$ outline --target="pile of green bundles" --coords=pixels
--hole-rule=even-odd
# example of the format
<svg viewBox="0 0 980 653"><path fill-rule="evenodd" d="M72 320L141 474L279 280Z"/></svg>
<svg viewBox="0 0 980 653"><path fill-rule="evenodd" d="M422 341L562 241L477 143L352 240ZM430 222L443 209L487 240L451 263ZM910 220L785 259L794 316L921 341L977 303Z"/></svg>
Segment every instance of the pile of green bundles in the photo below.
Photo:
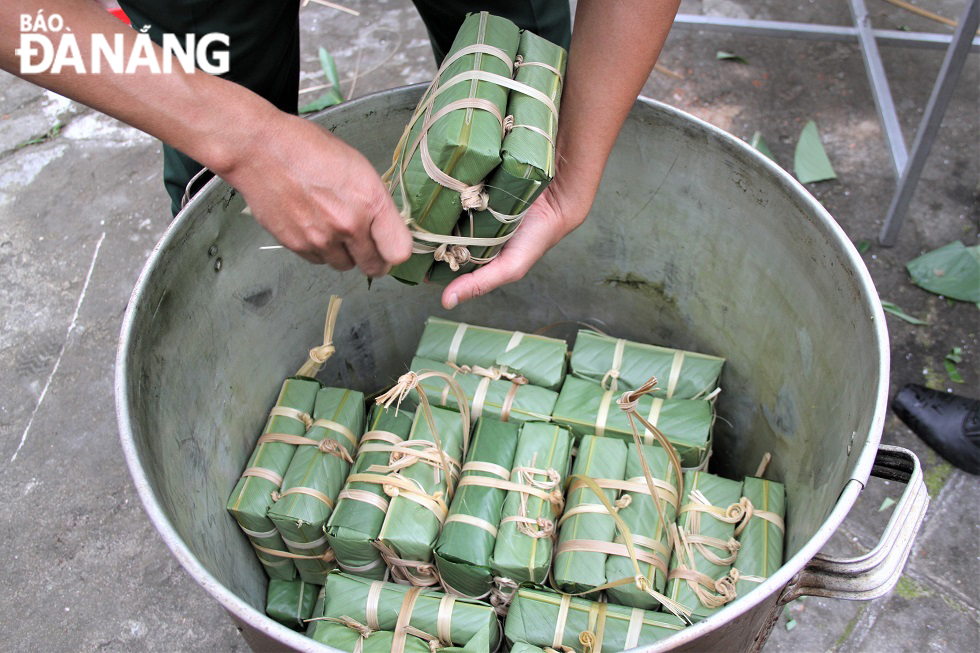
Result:
<svg viewBox="0 0 980 653"><path fill-rule="evenodd" d="M717 612L773 575L782 565L786 510L785 488L763 477L765 466L739 482L707 473L723 359L580 331L571 349L564 340L430 317L407 370L368 407L361 391L323 386L315 377L333 350L330 340L340 300L331 299L324 340L295 376L286 379L227 505L270 578L266 608L268 616L321 642L352 653L458 651L489 653L501 646L523 653L563 650L611 651L651 644ZM482 16L480 34L501 34Z"/></svg>
<svg viewBox="0 0 980 653"><path fill-rule="evenodd" d="M409 221L415 239L414 256L391 270L392 277L414 285L426 278L435 263L441 262L431 277L441 281L489 260L517 227L527 209L554 176L558 113L566 56L562 48L519 28L508 20L483 12L466 17L437 75L417 107L394 153L392 169L385 175L391 193Z"/></svg>

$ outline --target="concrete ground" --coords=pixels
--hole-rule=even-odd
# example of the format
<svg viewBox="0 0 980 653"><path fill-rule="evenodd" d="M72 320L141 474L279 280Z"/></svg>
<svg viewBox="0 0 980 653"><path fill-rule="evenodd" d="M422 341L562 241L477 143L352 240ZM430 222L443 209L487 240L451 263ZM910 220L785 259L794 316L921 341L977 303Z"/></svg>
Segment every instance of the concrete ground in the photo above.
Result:
<svg viewBox="0 0 980 653"><path fill-rule="evenodd" d="M15 651L245 651L244 642L216 603L184 574L145 517L119 450L112 394L112 368L120 322L139 269L169 220L157 142L106 117L5 74L0 74L0 304L3 317L0 329L0 520L4 533L4 597L0 604L1 649ZM910 284L903 264L921 253L956 239L976 245L978 212L978 54L971 55L927 165L897 247L885 250L875 239L895 183L857 46L674 30L645 92L745 138L760 129L780 163L790 166L796 139L806 120L815 119L839 180L809 187L855 242L871 243L864 256L881 296L930 323L917 327L891 317L892 393L909 381L978 397L977 307L945 301ZM899 587L887 597L866 604L810 598L789 605L775 629L766 651L978 651L980 580L980 482L945 463L892 416L882 440L914 449L923 463L932 504ZM433 68L425 31L408 0L344 0L360 17L312 4L302 11L304 87L322 82L315 51L322 44L335 55L343 80L358 70L354 96L430 78ZM906 135L915 129L942 58L940 51L881 49ZM845 2L689 0L681 12L845 25L851 20ZM901 493L897 485L873 480L832 543L832 551L850 555L872 549L891 510L883 500ZM868 0L876 27L950 33L951 29L877 0ZM942 360L952 347L962 347L962 385L947 378ZM918 5L956 19L964 0L918 0ZM716 60L718 49L741 55L747 64Z"/></svg>

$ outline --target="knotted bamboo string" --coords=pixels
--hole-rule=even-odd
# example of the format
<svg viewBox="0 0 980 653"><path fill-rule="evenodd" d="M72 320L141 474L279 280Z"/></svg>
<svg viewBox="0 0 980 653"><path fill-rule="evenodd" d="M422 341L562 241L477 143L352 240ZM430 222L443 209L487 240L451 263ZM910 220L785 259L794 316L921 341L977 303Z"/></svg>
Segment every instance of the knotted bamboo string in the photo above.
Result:
<svg viewBox="0 0 980 653"><path fill-rule="evenodd" d="M270 442L275 442L299 446L311 446L315 447L322 453L336 456L348 464L352 464L353 460L346 448L337 441L326 437L320 440L310 438L303 436L299 436L281 433L270 433L261 435L257 443L262 444ZM341 433L347 437L349 430L344 427L347 433ZM353 439L353 434L349 436Z"/></svg>
<svg viewBox="0 0 980 653"><path fill-rule="evenodd" d="M689 530L673 527L676 539L675 550L678 556L678 566L669 573L668 579L684 579L705 608L718 608L737 598L736 586L739 579L761 582L766 579L755 576L742 575L734 566L723 578L716 580L697 570L693 553L695 549L710 563L719 566L731 565L735 560L740 544L734 539L724 540L700 535L700 515L704 513L722 522L736 524L735 535L739 534L752 517L764 518L783 530L783 521L777 514L765 511L756 510L749 499L745 497L725 508L713 506L700 490L690 494L692 502L682 507L679 513L692 512L688 525ZM709 549L715 549L729 552L724 558Z"/></svg>
<svg viewBox="0 0 980 653"><path fill-rule="evenodd" d="M368 639L373 633L378 632L348 616L344 615L340 617L316 617L305 621L323 621L340 624L358 633L359 637L351 653L362 653L364 640Z"/></svg>
<svg viewBox="0 0 980 653"><path fill-rule="evenodd" d="M470 484L492 487L518 492L521 497L517 515L501 519L500 524L515 522L519 532L531 538L538 539L554 536L555 530L554 521L543 517L531 519L528 515L528 497L535 496L551 506L552 513L557 519L564 506L564 499L560 490L561 474L553 468L541 469L534 467L535 454L531 466L522 466L514 467L511 478L517 477L517 482L479 477L468 477L475 479ZM544 476L547 478L539 480L535 476Z"/></svg>
<svg viewBox="0 0 980 653"><path fill-rule="evenodd" d="M524 376L515 374L508 371L506 366L485 368L477 366L460 365L447 361L446 365L453 369L453 378L458 374L471 374L482 377L474 393L471 411L471 419L475 420L481 418L491 381L498 380L508 380L512 383L500 406L499 421L508 422L518 390L522 386L530 383ZM442 391L440 399L440 405L444 406L448 405L449 386L447 385ZM534 415L544 421L550 421L550 415Z"/></svg>
<svg viewBox="0 0 980 653"><path fill-rule="evenodd" d="M693 555L692 547L685 530L672 523L671 527L675 544L674 549L678 564L669 574L668 581L676 578L685 580L692 591L704 607L711 609L722 607L736 598L737 594L735 587L737 576L737 570L731 569L727 575L717 580L697 570Z"/></svg>
<svg viewBox="0 0 980 653"><path fill-rule="evenodd" d="M444 379L455 395L459 404L463 431L462 448L464 458L468 447L470 420L468 405L461 387L451 376L436 371L424 370L417 373L411 371L401 376L395 386L377 398L376 403L388 409L395 402L396 410L413 389L418 396L420 409L434 441L410 440L389 447L374 445L375 450L390 450L389 465L368 467L368 473L353 475L347 480L381 484L386 494L391 497L401 496L430 510L436 517L441 528L449 513L447 501L442 499L442 493L428 494L419 482L403 477L397 471L418 463L433 466L434 483L439 483L440 470L444 475L447 499L451 501L460 472L461 464L446 454L426 395L419 387L419 383L426 378L435 377ZM436 567L430 563L402 558L394 549L380 540L371 543L377 548L396 581L406 582L419 587L437 585L440 580Z"/></svg>
<svg viewBox="0 0 980 653"><path fill-rule="evenodd" d="M448 458L441 443L431 410L431 405L425 393L418 386L426 378L442 378L455 396L462 420L463 432L462 450L464 459L468 448L470 426L470 413L467 399L460 385L449 375L431 370L422 370L418 373L411 371L402 375L391 389L376 399L376 404L389 408L395 402L396 410L413 389L418 396L420 408L435 442L447 483L447 495L450 500L453 494L453 485L447 481L452 477Z"/></svg>
<svg viewBox="0 0 980 653"><path fill-rule="evenodd" d="M302 376L314 378L328 359L336 352L333 343L333 334L342 299L338 296L331 294L328 304L324 330L323 344L313 348L309 351L309 360L297 371L296 376Z"/></svg>
<svg viewBox="0 0 980 653"><path fill-rule="evenodd" d="M681 604L654 590L650 581L642 572L639 566L639 559L633 543L633 537L627 525L618 514L616 509L599 486L589 477L581 475L572 475L569 480L578 480L594 493L608 513L613 519L622 538L626 554L629 558L635 573L632 578L628 577L606 583L602 585L583 592L570 594L567 596L583 596L611 588L628 584L632 584L639 590L649 595L659 602L673 614L679 618L688 622L691 611ZM592 541L578 541L588 546L594 542L602 548L615 546L611 543ZM559 544L556 555L562 551L570 549ZM556 585L552 577L552 586Z"/></svg>
<svg viewBox="0 0 980 653"><path fill-rule="evenodd" d="M618 402L619 406L627 415L644 477L658 513L658 518L664 531L669 532L668 525L657 487L643 453L640 438L636 424L637 420L651 433L667 454L677 480L677 496L683 496L683 470L676 450L663 433L649 421L640 415L636 411L640 397L654 390L658 382L655 377L651 377L646 383L634 391L625 392Z"/></svg>
<svg viewBox="0 0 980 653"><path fill-rule="evenodd" d="M476 365L458 365L450 360L445 363L456 372L463 374L470 374L487 378L491 380L507 380L518 385L525 385L529 383L528 379L524 376L510 371L504 366L499 367L493 366L487 368Z"/></svg>

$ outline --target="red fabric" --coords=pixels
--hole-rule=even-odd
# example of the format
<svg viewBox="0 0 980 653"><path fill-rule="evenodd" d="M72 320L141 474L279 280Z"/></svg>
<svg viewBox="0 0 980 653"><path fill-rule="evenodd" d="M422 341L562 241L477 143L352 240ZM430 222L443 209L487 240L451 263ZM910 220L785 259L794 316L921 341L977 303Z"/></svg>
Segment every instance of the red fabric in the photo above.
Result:
<svg viewBox="0 0 980 653"><path fill-rule="evenodd" d="M110 9L109 12L114 16L126 24L130 26L130 20L127 16L122 9L116 8L118 9Z"/></svg>

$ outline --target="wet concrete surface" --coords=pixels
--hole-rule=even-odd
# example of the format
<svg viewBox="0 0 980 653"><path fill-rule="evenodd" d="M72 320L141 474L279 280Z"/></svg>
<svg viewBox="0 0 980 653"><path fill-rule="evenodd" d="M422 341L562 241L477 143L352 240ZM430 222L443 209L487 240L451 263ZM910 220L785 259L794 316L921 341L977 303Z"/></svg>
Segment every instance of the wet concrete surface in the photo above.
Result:
<svg viewBox="0 0 980 653"><path fill-rule="evenodd" d="M50 651L246 651L245 643L217 604L184 573L143 514L120 451L112 395L115 343L131 289L149 252L169 222L168 201L162 189L159 144L150 137L7 74L0 74L0 297L3 317L0 333L0 523L5 524L5 598L0 604L4 649ZM808 185L854 241L870 243L863 256L881 296L930 323L919 327L888 316L892 351L891 394L908 381L978 397L977 307L932 295L910 284L904 263L953 239L976 245L978 213L978 54L971 55L933 149L896 248L881 248L876 239L895 181L857 45L674 30L644 92L746 139L759 129L780 164L791 168L796 139L807 120L815 120L839 180ZM866 604L808 597L789 605L776 626L766 651L975 651L980 627L978 480L949 466L892 416L882 441L911 448L921 459L933 502L898 588L888 596ZM303 9L303 88L324 83L315 54L321 44L335 55L345 94L359 95L431 78L434 68L425 31L409 1L347 0L344 5L362 11L358 17L313 4ZM941 51L881 48L907 141L916 127L942 59ZM681 12L844 25L851 19L845 2L684 1ZM873 480L830 545L835 552L852 556L874 547L891 510L883 501L901 496L901 485ZM878 0L868 0L875 27L946 33L951 29ZM962 385L949 380L942 359L954 347L962 347ZM955 19L962 10L961 0L919 0L918 5ZM717 60L718 49L738 54L747 64Z"/></svg>

